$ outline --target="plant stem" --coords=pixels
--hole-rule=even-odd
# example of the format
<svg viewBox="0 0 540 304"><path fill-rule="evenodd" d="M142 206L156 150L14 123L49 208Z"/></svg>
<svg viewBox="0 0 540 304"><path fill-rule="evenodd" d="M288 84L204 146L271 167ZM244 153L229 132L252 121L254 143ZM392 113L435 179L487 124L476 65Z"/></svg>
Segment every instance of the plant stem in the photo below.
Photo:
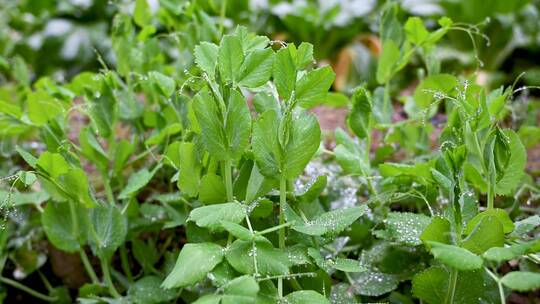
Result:
<svg viewBox="0 0 540 304"><path fill-rule="evenodd" d="M458 272L456 269L452 269L450 278L450 282L448 292L446 297L445 304L450 304L454 303L454 298L456 286L457 284Z"/></svg>
<svg viewBox="0 0 540 304"><path fill-rule="evenodd" d="M273 232L274 231L287 227L291 225L291 223L285 223L277 226L271 227L262 231L254 233L257 235L262 235Z"/></svg>
<svg viewBox="0 0 540 304"><path fill-rule="evenodd" d="M58 300L57 297L53 297L46 295L45 295L30 288L14 280L13 280L0 276L0 282L18 289L27 293L38 299L49 302L53 302Z"/></svg>
<svg viewBox="0 0 540 304"><path fill-rule="evenodd" d="M102 259L101 260L101 266L105 283L107 286L109 290L110 295L116 298L121 298L121 296L115 288L110 275L110 271L108 262Z"/></svg>
<svg viewBox="0 0 540 304"><path fill-rule="evenodd" d="M233 194L232 173L232 163L230 159L226 159L223 164L224 166L225 183L226 189L227 201L231 203L234 199Z"/></svg>
<svg viewBox="0 0 540 304"><path fill-rule="evenodd" d="M74 236L78 239L79 239L79 228L78 217L74 206L75 202L71 200L69 200L69 204L70 214L72 222L72 232Z"/></svg>
<svg viewBox="0 0 540 304"><path fill-rule="evenodd" d="M219 32L222 36L223 34L224 25L226 10L227 4L227 0L222 0L222 3L220 11L220 15Z"/></svg>
<svg viewBox="0 0 540 304"><path fill-rule="evenodd" d="M284 213L284 208L286 201L286 179L283 175L280 180L280 199L279 222L280 226L285 224ZM285 247L285 229L280 229L278 234L279 238L279 247L282 251ZM283 296L283 278L278 278L278 292L280 300Z"/></svg>
<svg viewBox="0 0 540 304"><path fill-rule="evenodd" d="M99 280L89 261L88 257L85 252L84 249L82 249L78 252L80 252L80 257L85 269L89 276L93 284L99 284Z"/></svg>
<svg viewBox="0 0 540 304"><path fill-rule="evenodd" d="M494 188L491 182L491 180L488 180L488 189L487 198L488 202L487 203L487 209L490 210L494 208Z"/></svg>
<svg viewBox="0 0 540 304"><path fill-rule="evenodd" d="M125 244L119 248L120 252L121 264L122 269L124 272L126 276L128 281L131 283L133 282L133 277L129 264L127 252Z"/></svg>
<svg viewBox="0 0 540 304"><path fill-rule="evenodd" d="M506 302L506 298L504 294L504 290L501 282L499 277L494 273L491 271L486 267L485 266L485 270L492 279L496 282L498 287L501 304L505 304Z"/></svg>

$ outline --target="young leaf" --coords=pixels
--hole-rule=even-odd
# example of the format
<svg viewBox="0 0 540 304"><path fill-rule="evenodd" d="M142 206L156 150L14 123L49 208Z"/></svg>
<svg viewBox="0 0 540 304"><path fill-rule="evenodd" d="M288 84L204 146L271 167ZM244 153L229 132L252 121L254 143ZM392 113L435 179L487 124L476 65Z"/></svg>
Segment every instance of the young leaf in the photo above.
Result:
<svg viewBox="0 0 540 304"><path fill-rule="evenodd" d="M53 97L44 91L30 92L27 98L28 116L31 122L38 126L44 125L49 121L53 119L62 112L62 108L60 103Z"/></svg>
<svg viewBox="0 0 540 304"><path fill-rule="evenodd" d="M237 81L234 77L241 66L244 60L244 55L241 43L238 37L229 35L226 35L222 38L218 53L218 65L219 71L223 81L235 83Z"/></svg>
<svg viewBox="0 0 540 304"><path fill-rule="evenodd" d="M221 221L227 221L235 223L240 223L245 217L245 209L240 203L236 202L228 202L230 203L219 204L200 207L192 210L189 216L189 220L194 222L200 227L204 227L212 229L216 229L221 227Z"/></svg>
<svg viewBox="0 0 540 304"><path fill-rule="evenodd" d="M246 149L249 143L249 139L251 132L251 115L248 107L242 95L233 89L230 94L227 110L225 130L227 138L228 147L230 158L236 160L240 158Z"/></svg>
<svg viewBox="0 0 540 304"><path fill-rule="evenodd" d="M515 222L515 228L510 235L512 237L521 237L525 235L536 228L536 227L540 226L540 216L536 215L534 215L519 221Z"/></svg>
<svg viewBox="0 0 540 304"><path fill-rule="evenodd" d="M476 255L464 248L458 247L453 245L449 245L437 242L430 241L426 242L431 246L431 251L435 258L445 264L459 270L473 270L481 268L483 264L482 258Z"/></svg>
<svg viewBox="0 0 540 304"><path fill-rule="evenodd" d="M492 216L484 217L467 238L463 241L462 246L472 252L479 255L483 253L490 248L495 247L504 247L505 236L503 231L503 227L501 223L496 217Z"/></svg>
<svg viewBox="0 0 540 304"><path fill-rule="evenodd" d="M423 21L418 17L410 17L405 24L404 29L408 40L414 44L421 45L428 37L429 33L425 27Z"/></svg>
<svg viewBox="0 0 540 304"><path fill-rule="evenodd" d="M530 248L538 244L538 241L532 241L530 242L513 244L509 246L505 247L494 247L487 250L483 255L484 258L499 263L517 258L527 253Z"/></svg>
<svg viewBox="0 0 540 304"><path fill-rule="evenodd" d="M213 43L206 42L202 42L196 46L194 51L195 57L195 61L199 68L203 71L207 73L212 80L215 74L216 65L218 58L218 50L219 50L218 46Z"/></svg>
<svg viewBox="0 0 540 304"><path fill-rule="evenodd" d="M127 221L118 208L112 205L105 205L93 208L90 217L90 225L92 225L93 232L88 230L88 239L93 252L102 259L109 260L117 249L119 247L124 243L127 232Z"/></svg>
<svg viewBox="0 0 540 304"><path fill-rule="evenodd" d="M57 178L61 175L67 173L69 169L69 165L61 155L57 153L53 153L46 151L41 154L36 164L43 170L53 178Z"/></svg>
<svg viewBox="0 0 540 304"><path fill-rule="evenodd" d="M202 177L200 185L199 194L199 200L204 203L211 204L217 204L226 202L226 191L225 186L221 177L217 175L212 173L208 173Z"/></svg>
<svg viewBox="0 0 540 304"><path fill-rule="evenodd" d="M148 75L149 75L149 79L159 88L161 92L165 97L169 97L170 96L174 93L176 85L174 79L163 74L155 71L151 71Z"/></svg>
<svg viewBox="0 0 540 304"><path fill-rule="evenodd" d="M514 228L514 224L505 210L501 209L490 209L478 214L468 222L463 232L467 235L471 234L472 232L482 219L486 217L494 217L498 219L502 225L504 233L511 233Z"/></svg>
<svg viewBox="0 0 540 304"><path fill-rule="evenodd" d="M449 244L451 240L451 227L450 223L446 218L440 217L433 217L430 223L424 230L420 236L420 238L425 245L430 241L435 241L441 243Z"/></svg>
<svg viewBox="0 0 540 304"><path fill-rule="evenodd" d="M296 53L295 60L296 66L298 70L303 69L308 65L313 62L313 45L309 43L303 42L299 45L299 46Z"/></svg>
<svg viewBox="0 0 540 304"><path fill-rule="evenodd" d="M179 165L180 163L179 171L178 188L189 196L194 197L198 194L201 167L197 159L197 153L196 148L194 143L188 142L180 142L177 148L177 152L179 156Z"/></svg>
<svg viewBox="0 0 540 304"><path fill-rule="evenodd" d="M390 80L394 72L395 66L400 58L400 52L399 48L393 40L388 40L384 41L383 40L382 51L378 62L378 66L376 74L376 78L379 83L383 84Z"/></svg>
<svg viewBox="0 0 540 304"><path fill-rule="evenodd" d="M330 66L326 66L321 68L316 69L309 72L301 78L299 80L296 85L295 97L303 107L308 108L315 105L319 102L324 99L335 78L335 74Z"/></svg>
<svg viewBox="0 0 540 304"><path fill-rule="evenodd" d="M347 118L347 122L349 127L355 134L359 138L365 138L370 136L370 120L372 108L372 104L371 97L368 91L363 87L358 87L354 92L352 98L352 108Z"/></svg>
<svg viewBox="0 0 540 304"><path fill-rule="evenodd" d="M296 80L296 67L289 48L283 48L277 51L274 61L273 68L273 79L280 97L284 100L288 100L295 88Z"/></svg>
<svg viewBox="0 0 540 304"><path fill-rule="evenodd" d="M281 165L281 151L278 140L278 130L279 124L277 112L270 110L263 113L255 123L253 128L252 143L252 147L257 165L263 175L271 177L275 177L280 173Z"/></svg>
<svg viewBox="0 0 540 304"><path fill-rule="evenodd" d="M523 292L534 290L540 288L540 273L531 272L525 271L514 271L508 273L501 279L501 283L510 288L516 290Z"/></svg>
<svg viewBox="0 0 540 304"><path fill-rule="evenodd" d="M321 133L318 121L313 114L306 114L302 113L298 118L292 120L292 124L290 132L290 137L286 147L283 148L285 156L283 160L282 169L283 174L286 178L291 179L296 178L303 170L318 149L320 144L320 137Z"/></svg>
<svg viewBox="0 0 540 304"><path fill-rule="evenodd" d="M136 0L135 7L133 14L133 17L134 21L138 26L143 27L150 23L152 16L151 10L147 2L147 0Z"/></svg>
<svg viewBox="0 0 540 304"><path fill-rule="evenodd" d="M262 50L256 50L248 54L237 73L236 80L239 86L250 88L255 88L264 85L269 79L272 73L274 53L271 49L267 48Z"/></svg>
<svg viewBox="0 0 540 304"><path fill-rule="evenodd" d="M164 288L176 288L189 286L194 284L203 279L206 275L209 272L222 261L224 255L224 251L222 247L216 244L210 243L200 243L190 244L192 243L184 245L173 269L165 279L161 286Z"/></svg>
<svg viewBox="0 0 540 304"><path fill-rule="evenodd" d="M147 168L144 168L137 172L132 174L129 178L126 187L122 190L118 196L119 199L125 199L133 196L141 189L149 183L155 173L161 166L157 166L156 168L149 172Z"/></svg>
<svg viewBox="0 0 540 304"><path fill-rule="evenodd" d="M496 195L506 195L511 194L521 181L525 173L525 168L527 156L526 151L517 134L513 130L507 129L503 133L509 139L508 148L510 155L505 167L501 173L498 172L497 182L495 188Z"/></svg>

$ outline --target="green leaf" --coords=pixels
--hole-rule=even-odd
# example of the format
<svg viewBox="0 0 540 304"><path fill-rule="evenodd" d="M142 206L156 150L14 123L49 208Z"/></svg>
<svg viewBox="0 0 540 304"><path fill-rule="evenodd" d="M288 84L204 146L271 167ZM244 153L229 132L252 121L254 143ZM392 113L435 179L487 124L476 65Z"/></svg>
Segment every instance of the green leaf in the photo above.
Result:
<svg viewBox="0 0 540 304"><path fill-rule="evenodd" d="M383 42L381 54L379 58L376 76L377 81L381 84L383 84L390 80L394 72L395 66L400 58L400 52L399 48L393 40L384 40Z"/></svg>
<svg viewBox="0 0 540 304"><path fill-rule="evenodd" d="M507 195L512 194L515 189L520 183L525 173L525 169L527 158L526 151L517 134L512 130L508 129L503 132L509 141L508 146L508 151L510 156L503 170L502 175L497 171L497 182L495 188L496 195Z"/></svg>
<svg viewBox="0 0 540 304"><path fill-rule="evenodd" d="M258 270L260 275L274 275L289 274L289 268L292 264L284 251L274 248L271 243L263 238L259 238L254 242L250 241L236 240L230 247L226 254L226 259L233 268L239 272L245 274L253 274L255 271L254 264L254 255L255 255Z"/></svg>
<svg viewBox="0 0 540 304"><path fill-rule="evenodd" d="M221 226L235 237L242 240L252 240L254 236L250 231L242 226L235 223L226 221L221 221Z"/></svg>
<svg viewBox="0 0 540 304"><path fill-rule="evenodd" d="M10 103L4 100L0 100L0 113L4 113L5 114L10 115L16 118L20 118L23 114L22 110L18 104L14 103Z"/></svg>
<svg viewBox="0 0 540 304"><path fill-rule="evenodd" d="M529 272L525 271L515 271L507 273L501 280L501 283L507 287L511 289L516 290L523 292L530 291L540 288L540 273Z"/></svg>
<svg viewBox="0 0 540 304"><path fill-rule="evenodd" d="M94 198L90 195L88 178L86 172L79 168L71 168L68 172L60 177L59 182L62 186L64 190L68 192L71 196L70 198L77 199L77 202L82 204L87 208L93 208L96 204Z"/></svg>
<svg viewBox="0 0 540 304"><path fill-rule="evenodd" d="M160 167L159 165L150 172L146 167L137 172L130 175L128 182L124 189L120 193L118 196L119 199L126 199L132 197L141 189L149 183L155 173Z"/></svg>
<svg viewBox="0 0 540 304"><path fill-rule="evenodd" d="M361 272L366 271L366 268L357 260L350 259L344 258L337 258L332 266L335 269L346 272Z"/></svg>
<svg viewBox="0 0 540 304"><path fill-rule="evenodd" d="M213 79L215 74L216 65L218 60L218 50L219 50L218 46L213 43L206 42L202 42L196 46L194 51L195 61L198 66L201 70L205 72Z"/></svg>
<svg viewBox="0 0 540 304"><path fill-rule="evenodd" d="M420 236L420 238L425 245L430 241L435 241L441 243L449 244L451 240L451 227L450 222L445 218L437 217L432 218L430 223L424 230Z"/></svg>
<svg viewBox="0 0 540 304"><path fill-rule="evenodd" d="M165 97L169 97L170 96L174 93L176 86L175 80L170 77L156 71L152 71L148 73L149 77L150 80L159 88L161 92Z"/></svg>
<svg viewBox="0 0 540 304"><path fill-rule="evenodd" d="M302 290L300 291L296 291L291 293L284 297L285 303L296 304L303 304L307 303L314 304L330 304L330 301L322 295L312 290Z"/></svg>
<svg viewBox="0 0 540 304"><path fill-rule="evenodd" d="M201 133L204 145L210 154L220 160L225 160L228 156L228 149L227 140L224 128L224 122L217 105L212 96L206 91L202 91L195 96L193 100L193 108L201 129Z"/></svg>
<svg viewBox="0 0 540 304"><path fill-rule="evenodd" d="M303 69L308 65L313 62L313 45L309 43L305 42L302 42L299 46L296 53L295 59L296 67L298 70Z"/></svg>
<svg viewBox="0 0 540 304"><path fill-rule="evenodd" d="M251 114L246 102L241 94L233 89L230 94L227 110L225 130L227 139L229 155L234 161L240 158L249 144L249 139L251 132Z"/></svg>
<svg viewBox="0 0 540 304"><path fill-rule="evenodd" d="M94 233L88 230L88 239L94 254L105 260L109 260L117 249L124 243L127 232L127 221L118 208L112 205L105 205L94 208L90 214L90 223L93 227Z"/></svg>
<svg viewBox="0 0 540 304"><path fill-rule="evenodd" d="M197 159L198 152L196 150L195 144L190 142L180 142L178 146L179 164L180 164L179 171L178 188L184 193L191 197L195 197L198 194L201 166Z"/></svg>
<svg viewBox="0 0 540 304"><path fill-rule="evenodd" d="M467 249L472 252L479 255L483 253L487 250L493 247L504 247L505 236L501 222L494 216L488 216L483 218L480 222L474 229L468 237L464 240L462 244L463 248Z"/></svg>
<svg viewBox="0 0 540 304"><path fill-rule="evenodd" d="M226 191L225 186L221 177L217 175L212 173L208 173L202 177L200 185L199 194L199 200L204 203L210 204L214 204L223 203L226 201Z"/></svg>
<svg viewBox="0 0 540 304"><path fill-rule="evenodd" d="M377 297L389 292L397 288L399 282L397 276L392 274L388 274L380 272L370 270L359 273L351 273L350 275L353 281L354 292L357 294L374 297Z"/></svg>
<svg viewBox="0 0 540 304"><path fill-rule="evenodd" d="M256 50L248 54L237 73L236 80L239 86L250 88L255 88L264 85L268 81L271 76L272 72L274 53L270 48L260 50Z"/></svg>
<svg viewBox="0 0 540 304"><path fill-rule="evenodd" d="M540 216L536 215L534 215L519 221L515 222L515 228L510 235L512 237L521 237L532 231L537 227L540 226Z"/></svg>
<svg viewBox="0 0 540 304"><path fill-rule="evenodd" d="M81 209L77 204L73 204L66 202L56 203L51 201L47 205L44 211L41 215L41 221L46 235L49 241L58 249L68 252L76 252L81 250L82 246L86 241L84 222L84 215L86 211ZM76 227L72 219L70 208L75 208L73 213L76 217L77 225Z"/></svg>
<svg viewBox="0 0 540 304"><path fill-rule="evenodd" d="M370 172L369 164L367 163L365 155L368 152L356 142L347 135L342 129L338 128L335 133L337 146L334 150L335 155L338 163L342 168L345 174L357 175L364 176Z"/></svg>
<svg viewBox="0 0 540 304"><path fill-rule="evenodd" d="M288 100L295 88L296 80L296 66L290 52L289 48L283 48L276 52L273 67L273 79L280 97L284 100Z"/></svg>
<svg viewBox="0 0 540 304"><path fill-rule="evenodd" d="M236 278L231 281L227 283L222 287L224 291L224 295L221 303L240 303L254 303L255 299L260 288L257 282L254 277L248 275L244 275Z"/></svg>
<svg viewBox="0 0 540 304"><path fill-rule="evenodd" d="M253 128L252 143L252 148L257 165L263 175L271 177L275 177L280 173L281 157L281 153L278 138L278 130L279 126L278 115L274 110L270 110L263 113L255 123Z"/></svg>
<svg viewBox="0 0 540 304"><path fill-rule="evenodd" d="M224 255L224 251L222 247L216 244L210 243L192 243L184 245L174 267L161 285L164 288L178 288L193 285L203 279L206 275L209 272L222 261Z"/></svg>
<svg viewBox="0 0 540 304"><path fill-rule="evenodd" d="M128 294L131 301L136 304L157 304L161 303L170 302L174 300L176 292L164 289L160 286L162 281L161 277L153 276L146 276L133 283L128 290Z"/></svg>
<svg viewBox="0 0 540 304"><path fill-rule="evenodd" d="M301 113L300 116L292 120L291 130L290 130L288 143L284 149L284 160L281 168L284 176L288 179L296 178L300 174L301 174L305 167L319 148L321 132L317 118L312 114Z"/></svg>
<svg viewBox="0 0 540 304"><path fill-rule="evenodd" d="M35 168L37 164L38 160L31 154L19 146L15 146L15 149L19 155L23 158L26 163L33 168Z"/></svg>
<svg viewBox="0 0 540 304"><path fill-rule="evenodd" d="M514 228L514 224L505 210L501 209L492 209L484 211L478 214L468 222L463 232L467 235L471 234L472 232L482 219L486 217L494 217L498 219L502 225L504 233L511 233Z"/></svg>
<svg viewBox="0 0 540 304"><path fill-rule="evenodd" d="M354 92L352 96L352 108L347 118L347 122L349 127L355 134L359 138L365 138L370 136L370 120L372 108L372 104L371 97L368 91L363 87L358 87Z"/></svg>
<svg viewBox="0 0 540 304"><path fill-rule="evenodd" d="M420 237L422 233L430 223L430 219L427 215L404 212L390 212L385 220L386 230L386 234L393 240L399 243L411 246L414 246L422 244Z"/></svg>
<svg viewBox="0 0 540 304"><path fill-rule="evenodd" d="M426 77L416 88L414 92L413 97L417 106L421 109L427 108L431 105L434 100L434 96L436 92L444 94L449 94L453 92L458 84L458 80L455 76L447 74L439 74Z"/></svg>
<svg viewBox="0 0 540 304"><path fill-rule="evenodd" d="M325 175L319 175L313 182L308 185L306 185L304 191L302 192L296 193L297 199L306 202L311 202L318 198L321 193L323 192L326 186L327 182L327 176Z"/></svg>
<svg viewBox="0 0 540 304"><path fill-rule="evenodd" d="M527 253L530 248L538 244L538 241L532 241L530 242L513 244L509 246L505 247L494 247L487 250L483 255L484 258L499 263L517 258Z"/></svg>
<svg viewBox="0 0 540 304"><path fill-rule="evenodd" d="M325 99L326 96L335 78L335 74L330 66L326 66L311 71L298 80L295 91L295 97L300 103L304 107L308 108L312 105L316 104Z"/></svg>
<svg viewBox="0 0 540 304"><path fill-rule="evenodd" d="M418 45L422 44L428 37L429 33L425 27L423 21L418 17L409 17L404 27L405 32L408 40L412 43Z"/></svg>
<svg viewBox="0 0 540 304"><path fill-rule="evenodd" d="M45 124L49 121L53 119L63 111L61 105L54 97L50 96L47 92L43 91L36 91L28 94L27 100L27 104L28 116L31 122L37 126L41 126Z"/></svg>
<svg viewBox="0 0 540 304"><path fill-rule="evenodd" d="M211 294L207 294L197 299L193 304L220 304L222 297L221 295Z"/></svg>
<svg viewBox="0 0 540 304"><path fill-rule="evenodd" d="M145 141L146 146L147 145L156 145L160 143L167 138L182 131L182 125L179 123L172 123L167 126L162 130L158 133L152 136Z"/></svg>
<svg viewBox="0 0 540 304"><path fill-rule="evenodd" d="M342 231L348 227L366 212L367 208L365 205L357 207L333 210L322 214L307 222L305 222L296 215L290 206L286 205L284 210L287 222L293 222L292 229L308 235L318 236L328 234L334 235Z"/></svg>
<svg viewBox="0 0 540 304"><path fill-rule="evenodd" d="M108 138L114 131L113 129L117 119L118 106L113 91L105 79L100 80L101 86L100 91L96 92L91 95L86 97L86 101L88 105L88 113L97 131L98 135L104 138Z"/></svg>
<svg viewBox="0 0 540 304"><path fill-rule="evenodd" d="M239 70L244 60L244 55L241 43L238 37L229 35L226 35L222 38L218 52L218 68L223 81L228 82L236 83L236 79L234 77Z"/></svg>
<svg viewBox="0 0 540 304"><path fill-rule="evenodd" d="M221 221L227 221L235 223L240 223L245 217L245 209L240 203L236 202L228 202L230 203L219 204L200 207L192 210L189 216L189 220L195 222L198 226L212 229L216 229L221 227Z"/></svg>
<svg viewBox="0 0 540 304"><path fill-rule="evenodd" d="M151 10L147 2L147 0L136 0L135 7L133 14L133 17L134 21L138 26L143 27L147 25L151 22L152 15Z"/></svg>
<svg viewBox="0 0 540 304"><path fill-rule="evenodd" d="M69 165L61 155L57 153L53 153L46 151L41 154L36 164L50 176L53 178L57 178L61 175L67 173L69 169Z"/></svg>
<svg viewBox="0 0 540 304"><path fill-rule="evenodd" d="M427 242L431 247L431 251L435 258L435 259L440 261L446 265L455 268L459 270L473 270L481 268L483 264L482 258L478 256L466 249L452 245L443 244L438 242L429 241Z"/></svg>
<svg viewBox="0 0 540 304"><path fill-rule="evenodd" d="M447 295L447 289L449 273L441 267L431 267L426 270L415 275L412 281L412 292L414 296L428 303L444 303Z"/></svg>

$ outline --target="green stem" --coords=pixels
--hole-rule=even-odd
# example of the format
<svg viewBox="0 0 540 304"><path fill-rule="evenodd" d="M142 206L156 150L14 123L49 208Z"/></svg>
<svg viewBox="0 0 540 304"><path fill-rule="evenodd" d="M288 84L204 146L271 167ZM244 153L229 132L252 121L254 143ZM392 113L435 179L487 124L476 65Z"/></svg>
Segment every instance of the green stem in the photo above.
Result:
<svg viewBox="0 0 540 304"><path fill-rule="evenodd" d="M490 180L488 180L488 186L487 201L488 199L487 205L487 209L490 210L494 208L494 188Z"/></svg>
<svg viewBox="0 0 540 304"><path fill-rule="evenodd" d="M286 183L286 179L283 175L280 180L280 199L279 222L280 226L285 224L284 213L284 208L286 201L286 190L287 192ZM285 247L285 229L279 229L279 247L282 251ZM283 296L283 278L278 278L278 292L280 300Z"/></svg>
<svg viewBox="0 0 540 304"><path fill-rule="evenodd" d="M445 304L450 304L454 303L454 298L456 286L457 284L458 272L456 269L452 269L450 278L450 282L448 291L447 296L445 302Z"/></svg>
<svg viewBox="0 0 540 304"><path fill-rule="evenodd" d="M391 113L390 108L390 85L389 87L390 82L388 81L387 81L384 86L383 105L383 116L385 119L386 120L387 116L386 118L387 113ZM391 123L391 116L390 114L389 121L384 121L386 122L384 123Z"/></svg>
<svg viewBox="0 0 540 304"><path fill-rule="evenodd" d="M121 266L129 282L132 283L133 281L133 277L129 264L127 252L125 244L119 248L120 250Z"/></svg>
<svg viewBox="0 0 540 304"><path fill-rule="evenodd" d="M116 298L121 298L121 296L115 288L111 278L109 266L108 262L102 259L101 260L101 266L105 283L107 286L109 290L110 295Z"/></svg>
<svg viewBox="0 0 540 304"><path fill-rule="evenodd" d="M30 288L16 281L3 277L0 276L0 282L18 289L27 293L33 296L34 297L47 302L53 302L58 300L58 298L45 295Z"/></svg>
<svg viewBox="0 0 540 304"><path fill-rule="evenodd" d="M105 172L101 172L101 176L102 175L104 189L106 193L107 199L110 204L114 204L115 202L114 197L111 186L110 185L110 180L108 176Z"/></svg>
<svg viewBox="0 0 540 304"><path fill-rule="evenodd" d="M82 249L78 252L80 252L80 257L85 269L89 276L93 284L99 284L99 280L89 261L88 257L85 252L84 249Z"/></svg>
<svg viewBox="0 0 540 304"><path fill-rule="evenodd" d="M78 217L75 208L74 204L75 202L71 200L69 200L69 204L70 214L72 222L72 232L74 236L78 239L79 239L79 226Z"/></svg>
<svg viewBox="0 0 540 304"><path fill-rule="evenodd" d="M226 11L227 4L227 0L222 0L222 3L220 13L219 34L223 35L224 24Z"/></svg>
<svg viewBox="0 0 540 304"><path fill-rule="evenodd" d="M504 290L501 282L499 277L494 273L487 268L484 268L485 270L492 279L496 282L498 287L501 304L505 304L506 302L506 298L504 294Z"/></svg>
<svg viewBox="0 0 540 304"><path fill-rule="evenodd" d="M234 199L233 194L232 173L232 163L230 159L228 159L223 162L224 168L225 181L227 200L228 202L232 202Z"/></svg>
<svg viewBox="0 0 540 304"><path fill-rule="evenodd" d="M262 235L267 234L280 229L287 227L291 225L291 223L284 223L277 226L272 227L259 232L254 233L257 235Z"/></svg>

